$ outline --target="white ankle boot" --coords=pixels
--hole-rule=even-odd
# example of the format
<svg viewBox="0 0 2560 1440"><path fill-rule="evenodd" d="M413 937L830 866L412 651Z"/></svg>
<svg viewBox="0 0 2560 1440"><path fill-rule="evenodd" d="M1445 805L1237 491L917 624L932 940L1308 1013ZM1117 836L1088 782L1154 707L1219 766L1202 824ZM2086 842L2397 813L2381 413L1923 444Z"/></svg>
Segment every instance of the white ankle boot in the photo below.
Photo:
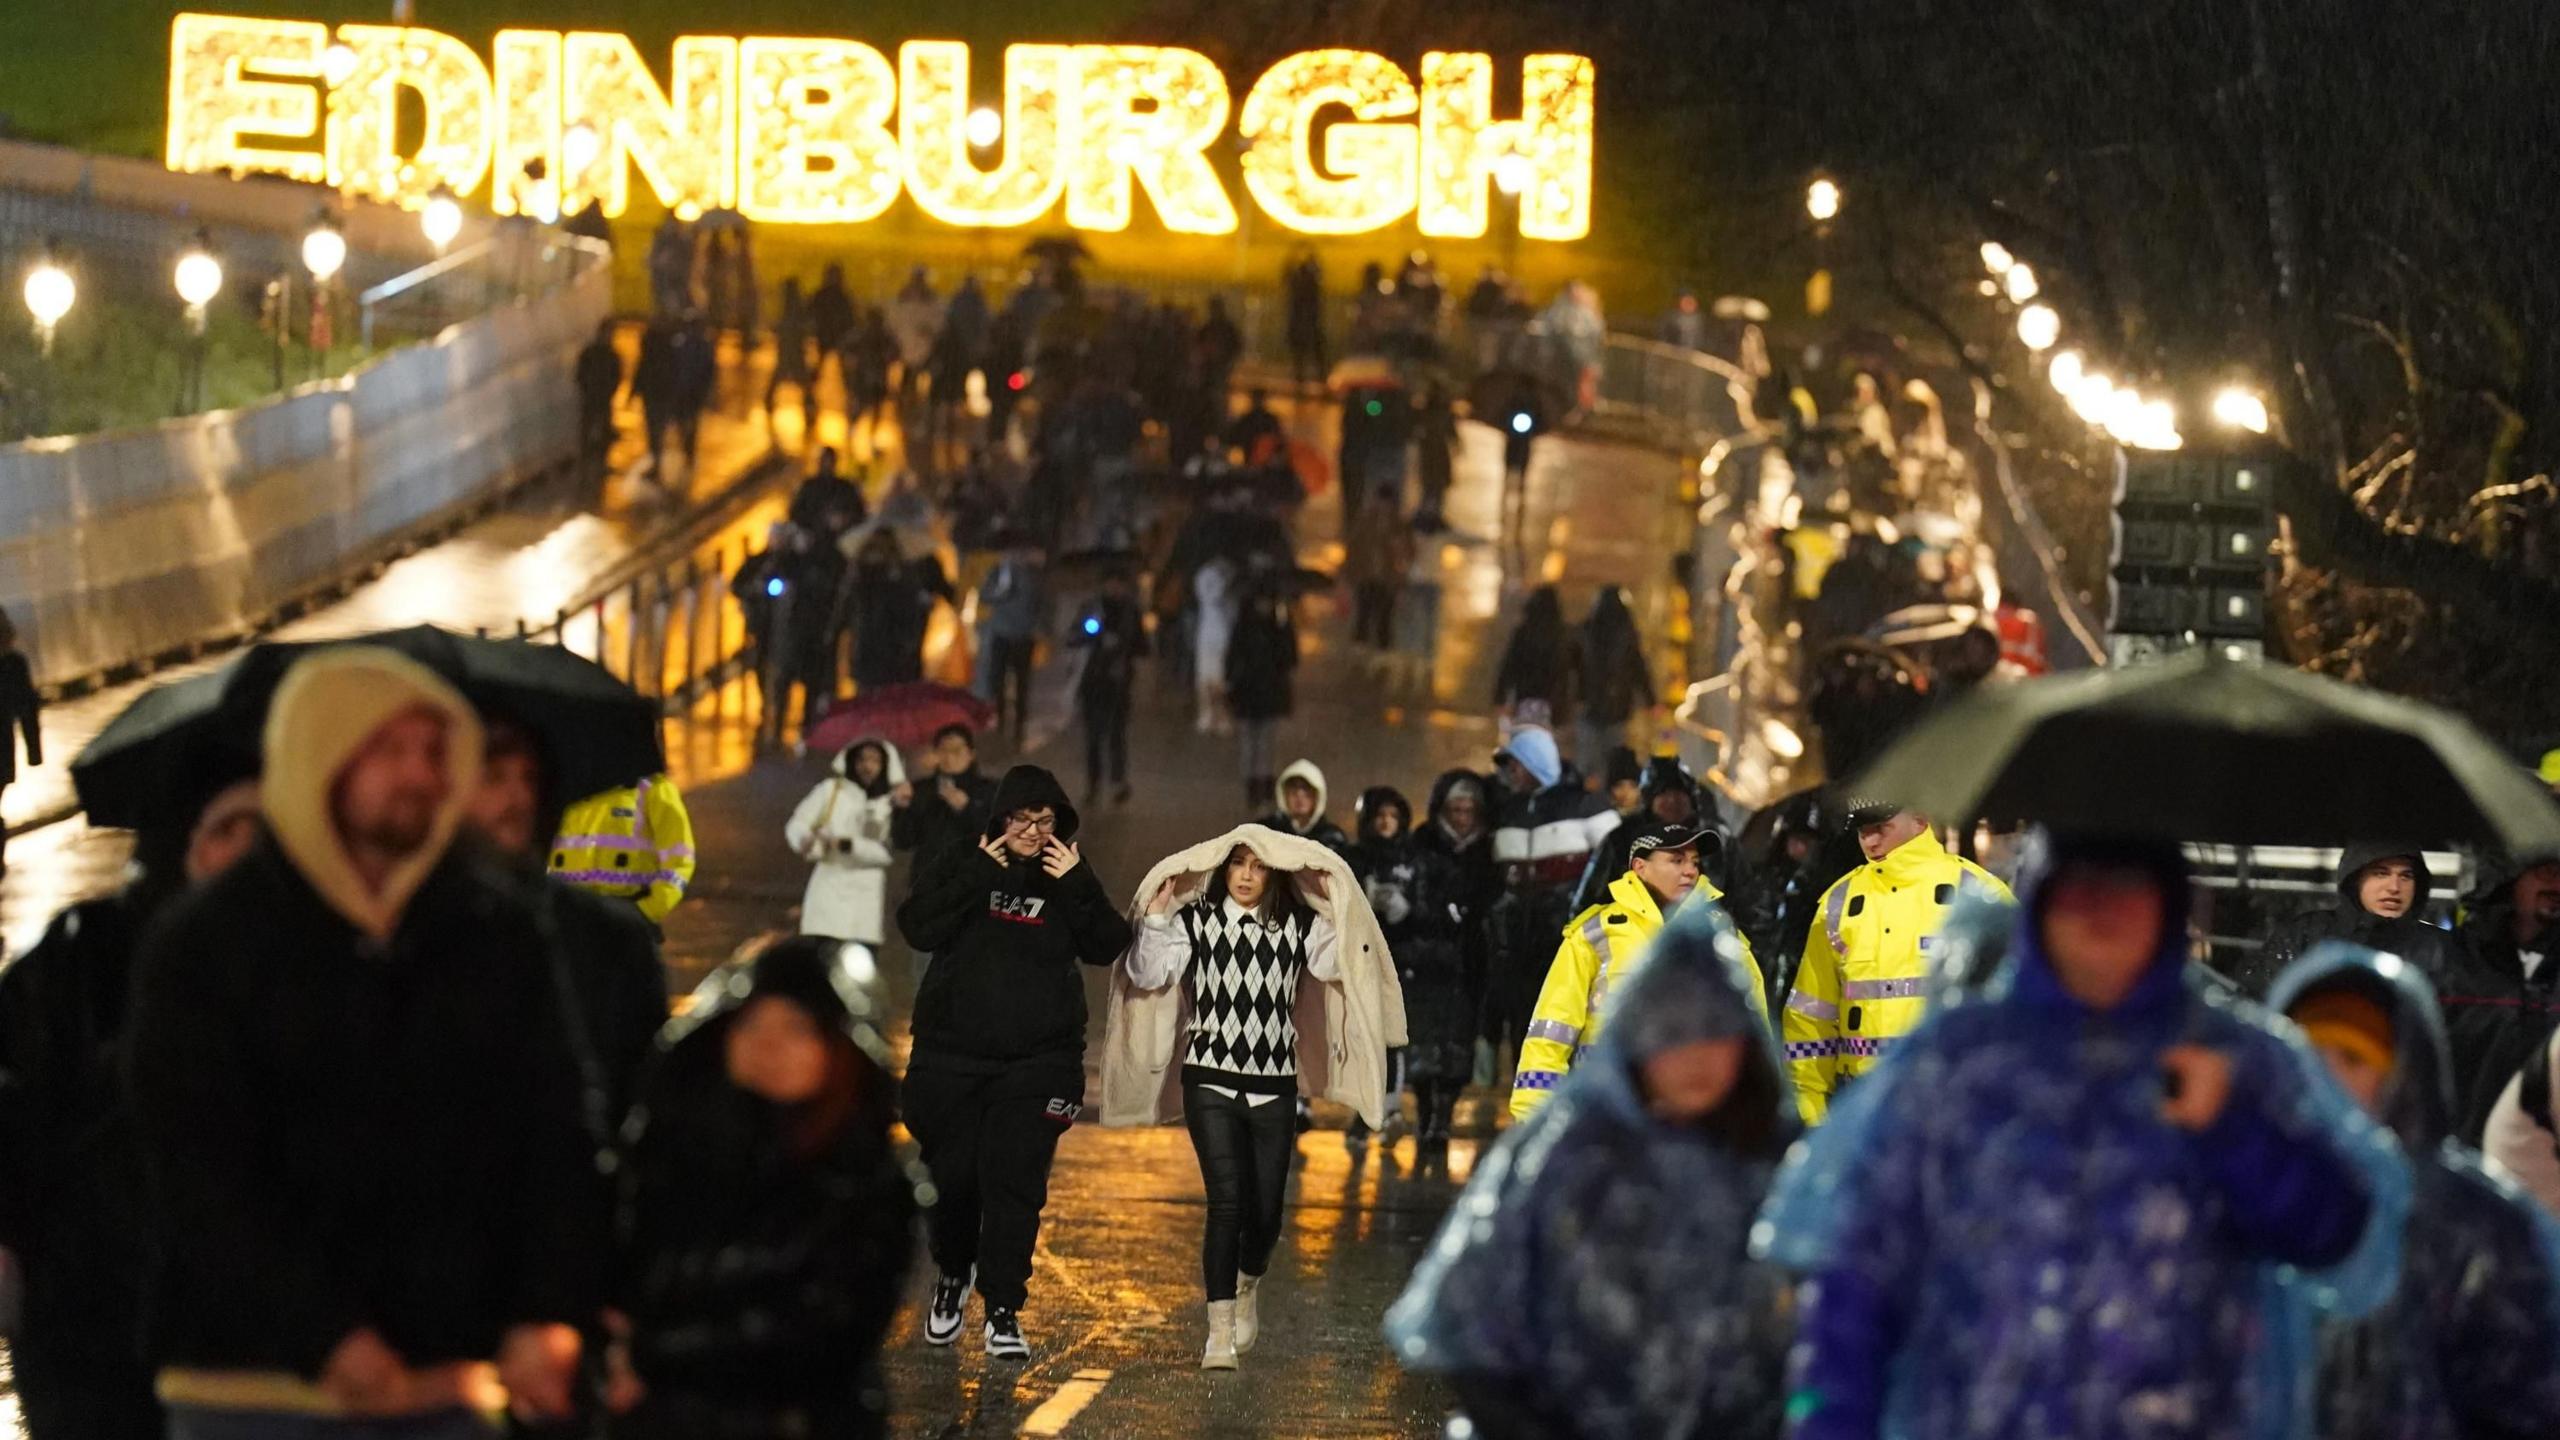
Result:
<svg viewBox="0 0 2560 1440"><path fill-rule="evenodd" d="M1237 1306L1235 1301L1213 1301L1208 1303L1208 1339L1201 1363L1203 1370L1236 1370L1239 1364L1235 1322Z"/></svg>
<svg viewBox="0 0 2560 1440"><path fill-rule="evenodd" d="M1250 1351L1257 1341L1259 1330L1258 1307L1258 1289L1264 1277L1240 1274L1234 1306L1233 1338L1235 1351L1240 1355Z"/></svg>

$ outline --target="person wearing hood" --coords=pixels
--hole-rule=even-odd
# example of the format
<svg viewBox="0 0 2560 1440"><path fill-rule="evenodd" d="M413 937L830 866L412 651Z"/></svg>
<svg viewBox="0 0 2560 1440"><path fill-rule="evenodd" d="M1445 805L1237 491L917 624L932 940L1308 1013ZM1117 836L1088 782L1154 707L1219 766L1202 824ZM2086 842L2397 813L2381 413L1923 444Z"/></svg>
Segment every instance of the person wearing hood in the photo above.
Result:
<svg viewBox="0 0 2560 1440"><path fill-rule="evenodd" d="M2484 1150L2556 1220L2560 1220L2560 1121L2555 1121L2555 1081L2560 1081L2560 1032L2555 1032L2543 1049L2529 1057L2499 1095L2485 1128Z"/></svg>
<svg viewBox="0 0 2560 1440"><path fill-rule="evenodd" d="M2004 902L2012 898L2008 888L1981 866L1945 851L1925 815L1889 802L1851 804L1846 823L1856 833L1864 863L1825 891L1789 986L1782 1021L1784 1048L1801 1109L1808 1124L1820 1125L1839 1094L1870 1071L1926 1014L1929 953L1953 903L1969 893Z"/></svg>
<svg viewBox="0 0 2560 1440"><path fill-rule="evenodd" d="M2448 968L2435 978L2447 1028L2455 1096L2455 1134L2466 1143L2479 1144L2498 1097L2523 1066L2538 1056L2560 1022L2560 964L2553 963L2560 946L2560 859L2520 866L2508 865L2492 872L2450 952Z"/></svg>
<svg viewBox="0 0 2560 1440"><path fill-rule="evenodd" d="M1287 1096L1321 1095L1348 1105L1363 1123L1380 1124L1391 1101L1385 1056L1408 1037L1387 940L1358 880L1336 852L1303 838L1248 824L1159 861L1142 881L1129 907L1141 920L1134 945L1112 974L1103 1062L1103 1123L1113 1126L1158 1125L1181 1115L1198 1151L1208 1202L1202 1261L1210 1332L1201 1367L1232 1370L1259 1337L1258 1292L1279 1238L1295 1128Z"/></svg>
<svg viewBox="0 0 2560 1440"><path fill-rule="evenodd" d="M1634 810L1617 810L1623 819L1594 850L1575 891L1575 913L1605 901L1610 887L1627 872L1632 842L1645 824L1656 822L1697 829L1701 866L1714 872L1722 854L1723 839L1712 827L1699 823L1700 807L1696 782L1675 754L1658 754L1638 772Z"/></svg>
<svg viewBox="0 0 2560 1440"><path fill-rule="evenodd" d="M1300 757L1281 771L1277 784L1278 809L1254 822L1279 831L1313 841L1347 857L1352 847L1349 835L1328 816L1329 791L1324 773L1312 760Z"/></svg>
<svg viewBox="0 0 2560 1440"><path fill-rule="evenodd" d="M1481 1026L1486 1002L1488 918L1502 891L1501 869L1494 860L1492 786L1482 774L1462 768L1445 772L1434 782L1417 844L1448 858L1454 870L1452 900L1457 913L1462 985L1467 1008L1470 1048L1480 1055L1493 1053ZM1445 1097L1452 1114L1460 1089L1491 1061L1474 1059Z"/></svg>
<svg viewBox="0 0 2560 1440"><path fill-rule="evenodd" d="M148 923L188 885L208 882L240 859L259 836L257 781L238 778L250 761L201 757L166 817L138 830L134 876L115 894L76 903L55 916L36 945L0 971L0 1248L16 1256L22 1281L20 1319L10 1339L13 1375L29 1440L159 1440L167 1424L138 1347L147 1264L139 1202L142 1163L130 1109L115 1072L127 1033L135 954Z"/></svg>
<svg viewBox="0 0 2560 1440"><path fill-rule="evenodd" d="M173 903L143 941L125 1071L145 1167L155 1265L148 1290L148 1345L175 1436L252 1434L369 1435L391 1419L417 1440L484 1436L475 1377L492 1357L520 1415L552 1419L569 1414L580 1323L596 1309L596 1153L581 1113L577 1068L541 918L514 888L453 846L482 763L479 720L450 686L414 662L386 650L353 645L304 657L285 674L266 719L261 797L269 833L233 868Z"/></svg>
<svg viewBox="0 0 2560 1440"><path fill-rule="evenodd" d="M2389 1136L2348 1102L2293 1032L2225 999L2187 964L2190 872L2172 843L2063 836L2055 839L2019 910L2006 966L1992 986L1936 1009L1840 1102L1786 1168L1755 1233L1760 1252L1805 1277L1790 1406L1797 1440L2071 1435L2081 1440L2272 1440L2300 1434L2307 1354L2290 1345L2277 1285L2329 1314L2362 1315L2388 1295L2409 1200L2409 1170Z"/></svg>
<svg viewBox="0 0 2560 1440"><path fill-rule="evenodd" d="M1526 1119L1546 1102L1594 1040L1614 1006L1610 995L1645 965L1649 951L1668 918L1685 909L1720 902L1721 894L1702 877L1702 833L1690 827L1656 820L1634 828L1627 867L1610 886L1604 900L1577 913L1553 959L1523 1037L1508 1108L1515 1121ZM1736 932L1742 963L1753 981L1753 1004L1766 1025L1765 984L1747 941Z"/></svg>
<svg viewBox="0 0 2560 1440"><path fill-rule="evenodd" d="M1622 587L1603 584L1576 635L1575 671L1581 700L1577 721L1577 756L1587 765L1594 764L1621 742L1638 711L1659 708L1640 633Z"/></svg>
<svg viewBox="0 0 2560 1440"><path fill-rule="evenodd" d="M1484 1158L1384 1324L1389 1346L1406 1370L1447 1377L1477 1436L1505 1440L1774 1440L1784 1428L1789 1311L1784 1274L1749 1255L1751 1225L1799 1124L1732 925L1717 909L1694 906L1675 917L1621 995L1625 1009L1545 1107L1504 1136Z"/></svg>
<svg viewBox="0 0 2560 1440"><path fill-rule="evenodd" d="M899 1309L912 1259L920 1168L906 1163L894 1138L896 1082L866 950L816 936L768 939L703 983L696 1006L676 1025L633 1124L626 1225L616 1295L628 1332L613 1364L614 1435L656 1440L745 1435L867 1440L887 1434L888 1400L878 1355Z"/></svg>
<svg viewBox="0 0 2560 1440"><path fill-rule="evenodd" d="M898 811L916 803L898 749L875 736L853 741L832 760L829 776L806 795L784 826L784 838L794 853L813 867L803 897L799 933L876 946L885 942L887 871L894 861L890 834Z"/></svg>
<svg viewBox="0 0 2560 1440"><path fill-rule="evenodd" d="M1506 796L1496 806L1494 858L1501 871L1502 891L1487 914L1487 998L1483 1035L1496 1048L1520 1043L1555 953L1556 942L1575 913L1572 900L1592 853L1620 823L1604 799L1586 790L1578 773L1560 757L1553 734L1541 726L1522 726L1493 758Z"/></svg>
<svg viewBox="0 0 2560 1440"><path fill-rule="evenodd" d="M2324 939L2338 939L2403 957L2435 982L2448 972L2456 946L2451 934L2423 918L2434 884L2423 854L2415 846L2369 843L2347 847L2342 853L2337 879L2338 897L2335 906L2292 917L2273 926L2262 948L2234 968L2231 978L2249 997L2263 998L2275 976Z"/></svg>
<svg viewBox="0 0 2560 1440"><path fill-rule="evenodd" d="M1564 724L1570 716L1577 651L1563 616L1560 597L1553 585L1542 585L1530 593L1500 662L1492 698L1498 715L1508 720L1528 701L1544 703L1549 723Z"/></svg>
<svg viewBox="0 0 2560 1440"><path fill-rule="evenodd" d="M2455 1098L2446 1034L2429 979L2400 958L2341 942L2324 942L2275 978L2267 1004L2299 1025L2341 1087L2397 1138L2415 1182L2397 1287L2386 1304L2360 1320L2330 1324L2321 1333L2317 1433L2327 1440L2402 1440L2406 1437L2536 1437L2560 1434L2560 1227L2454 1134Z"/></svg>
<svg viewBox="0 0 2560 1440"><path fill-rule="evenodd" d="M1087 1006L1079 965L1109 966L1128 948L1134 932L1076 849L1078 814L1053 774L1036 766L1017 765L996 785L985 830L973 848L952 847L935 855L898 911L898 925L909 946L936 956L917 993L903 1109L938 1192L928 1218L929 1244L939 1272L925 1326L928 1343L948 1346L958 1338L972 1284L985 1303L984 1342L991 1358L1025 1360L1031 1354L1020 1323L1055 1148L1083 1107Z"/></svg>
<svg viewBox="0 0 2560 1440"><path fill-rule="evenodd" d="M1471 1077L1476 1013L1463 938L1475 899L1465 892L1459 861L1415 830L1409 801L1392 787L1376 787L1362 794L1357 809L1359 833L1348 860L1382 926L1407 1007L1409 1042L1402 1053L1402 1079L1412 1094L1421 1154L1445 1156L1457 1100Z"/></svg>

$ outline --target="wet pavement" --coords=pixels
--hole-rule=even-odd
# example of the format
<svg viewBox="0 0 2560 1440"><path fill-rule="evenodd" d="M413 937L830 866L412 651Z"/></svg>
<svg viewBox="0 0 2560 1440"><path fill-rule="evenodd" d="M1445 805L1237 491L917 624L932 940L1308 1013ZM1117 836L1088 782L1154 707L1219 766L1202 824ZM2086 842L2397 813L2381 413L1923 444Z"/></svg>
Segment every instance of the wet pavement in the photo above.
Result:
<svg viewBox="0 0 2560 1440"><path fill-rule="evenodd" d="M888 1349L899 1437L980 1436L1436 1436L1443 1402L1435 1384L1405 1376L1386 1355L1378 1323L1477 1157L1499 1104L1481 1092L1468 1097L1444 1171L1417 1169L1413 1144L1347 1151L1337 1107L1318 1106L1323 1128L1299 1141L1301 1163L1265 1309L1265 1339L1237 1374L1203 1375L1198 1258L1203 1192L1187 1139L1177 1127L1122 1132L1080 1123L1061 1146L1025 1324L1035 1351L1029 1364L990 1363L978 1349L975 1308L959 1347L932 1350L917 1333L927 1275ZM1347 601L1310 600L1295 717L1280 728L1281 762L1305 755L1326 770L1337 821L1365 786L1393 783L1419 804L1437 773L1456 764L1486 769L1496 734L1489 697L1500 647L1529 585L1556 582L1577 619L1599 583L1627 585L1641 627L1667 657L1685 635L1684 603L1669 564L1688 536L1679 462L1651 450L1563 438L1543 443L1531 474L1530 520L1516 547L1498 543L1500 438L1470 423L1437 559L1443 594L1438 652L1427 665L1366 655L1348 645ZM703 860L693 895L667 925L671 978L679 992L748 938L790 922L806 874L779 836L790 807L822 774L821 760L754 750L752 701L742 684L712 693L668 729L670 761L689 798ZM1188 702L1143 673L1131 736L1135 797L1087 807L1083 852L1115 895L1130 890L1156 858L1246 818L1233 740L1194 732ZM111 883L122 845L70 823L21 839L0 905L9 936L23 944L53 906ZM991 739L982 763L993 772L1017 757L1052 767L1082 794L1082 738L1071 721L1068 666L1048 664L1037 679L1034 720L1019 752ZM544 522L502 514L438 550L506 566L509 550L585 524L573 515ZM1301 523L1302 550L1313 564L1338 562L1338 514L1321 497ZM404 581L417 606L398 618L486 623L440 610L434 584ZM913 989L907 955L894 943L881 958L886 985L901 1008ZM723 527L723 535L758 530L781 500L768 495ZM1291 420L1330 448L1329 415L1320 410ZM1090 971L1089 996L1099 1041L1103 974ZM0 1387L0 1437L15 1431ZM841 417L827 416L821 439L842 435Z"/></svg>

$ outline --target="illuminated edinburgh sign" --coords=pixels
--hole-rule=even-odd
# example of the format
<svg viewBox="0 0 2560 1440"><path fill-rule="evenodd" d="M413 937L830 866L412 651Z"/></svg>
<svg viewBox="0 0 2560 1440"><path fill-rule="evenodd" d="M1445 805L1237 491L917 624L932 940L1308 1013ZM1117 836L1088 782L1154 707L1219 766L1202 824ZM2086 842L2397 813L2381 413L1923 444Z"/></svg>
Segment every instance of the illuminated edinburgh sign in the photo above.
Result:
<svg viewBox="0 0 2560 1440"><path fill-rule="evenodd" d="M1487 54L1428 52L1413 75L1385 56L1351 49L1304 52L1279 61L1236 103L1216 66L1194 50L1140 45L1009 45L1002 58L999 138L971 134L972 55L960 42L910 41L892 59L871 46L841 39L689 36L676 40L662 75L621 34L502 30L486 62L461 40L427 29L180 14L172 30L166 163L178 171L267 172L414 205L440 188L467 195L487 185L499 213L627 207L635 176L670 209L731 207L764 223L857 223L881 216L904 192L930 217L964 227L1036 224L1063 203L1068 225L1105 232L1129 227L1141 192L1170 231L1218 236L1238 229L1236 203L1208 157L1222 141L1238 148L1244 189L1272 222L1302 233L1352 235L1414 219L1424 236L1471 239L1488 233L1497 166L1517 192L1521 234L1567 242L1588 234L1593 164L1593 64L1581 56L1539 53L1523 60L1521 115L1495 118L1495 64Z"/></svg>

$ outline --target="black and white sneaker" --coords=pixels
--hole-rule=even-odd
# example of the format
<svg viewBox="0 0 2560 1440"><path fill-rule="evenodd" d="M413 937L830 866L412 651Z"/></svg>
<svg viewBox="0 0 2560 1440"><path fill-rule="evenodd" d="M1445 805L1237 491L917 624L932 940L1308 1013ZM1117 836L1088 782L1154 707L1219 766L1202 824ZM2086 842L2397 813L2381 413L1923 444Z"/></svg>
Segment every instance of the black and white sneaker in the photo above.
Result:
<svg viewBox="0 0 2560 1440"><path fill-rule="evenodd" d="M1030 1358L1030 1350L1022 1331L1018 1311L1009 1308L989 1307L984 1328L985 1352L989 1358L1022 1361Z"/></svg>
<svg viewBox="0 0 2560 1440"><path fill-rule="evenodd" d="M936 1280L925 1322L925 1337L930 1345L947 1346L956 1342L962 1328L968 1296L974 1281L975 1266L963 1275L942 1274Z"/></svg>

